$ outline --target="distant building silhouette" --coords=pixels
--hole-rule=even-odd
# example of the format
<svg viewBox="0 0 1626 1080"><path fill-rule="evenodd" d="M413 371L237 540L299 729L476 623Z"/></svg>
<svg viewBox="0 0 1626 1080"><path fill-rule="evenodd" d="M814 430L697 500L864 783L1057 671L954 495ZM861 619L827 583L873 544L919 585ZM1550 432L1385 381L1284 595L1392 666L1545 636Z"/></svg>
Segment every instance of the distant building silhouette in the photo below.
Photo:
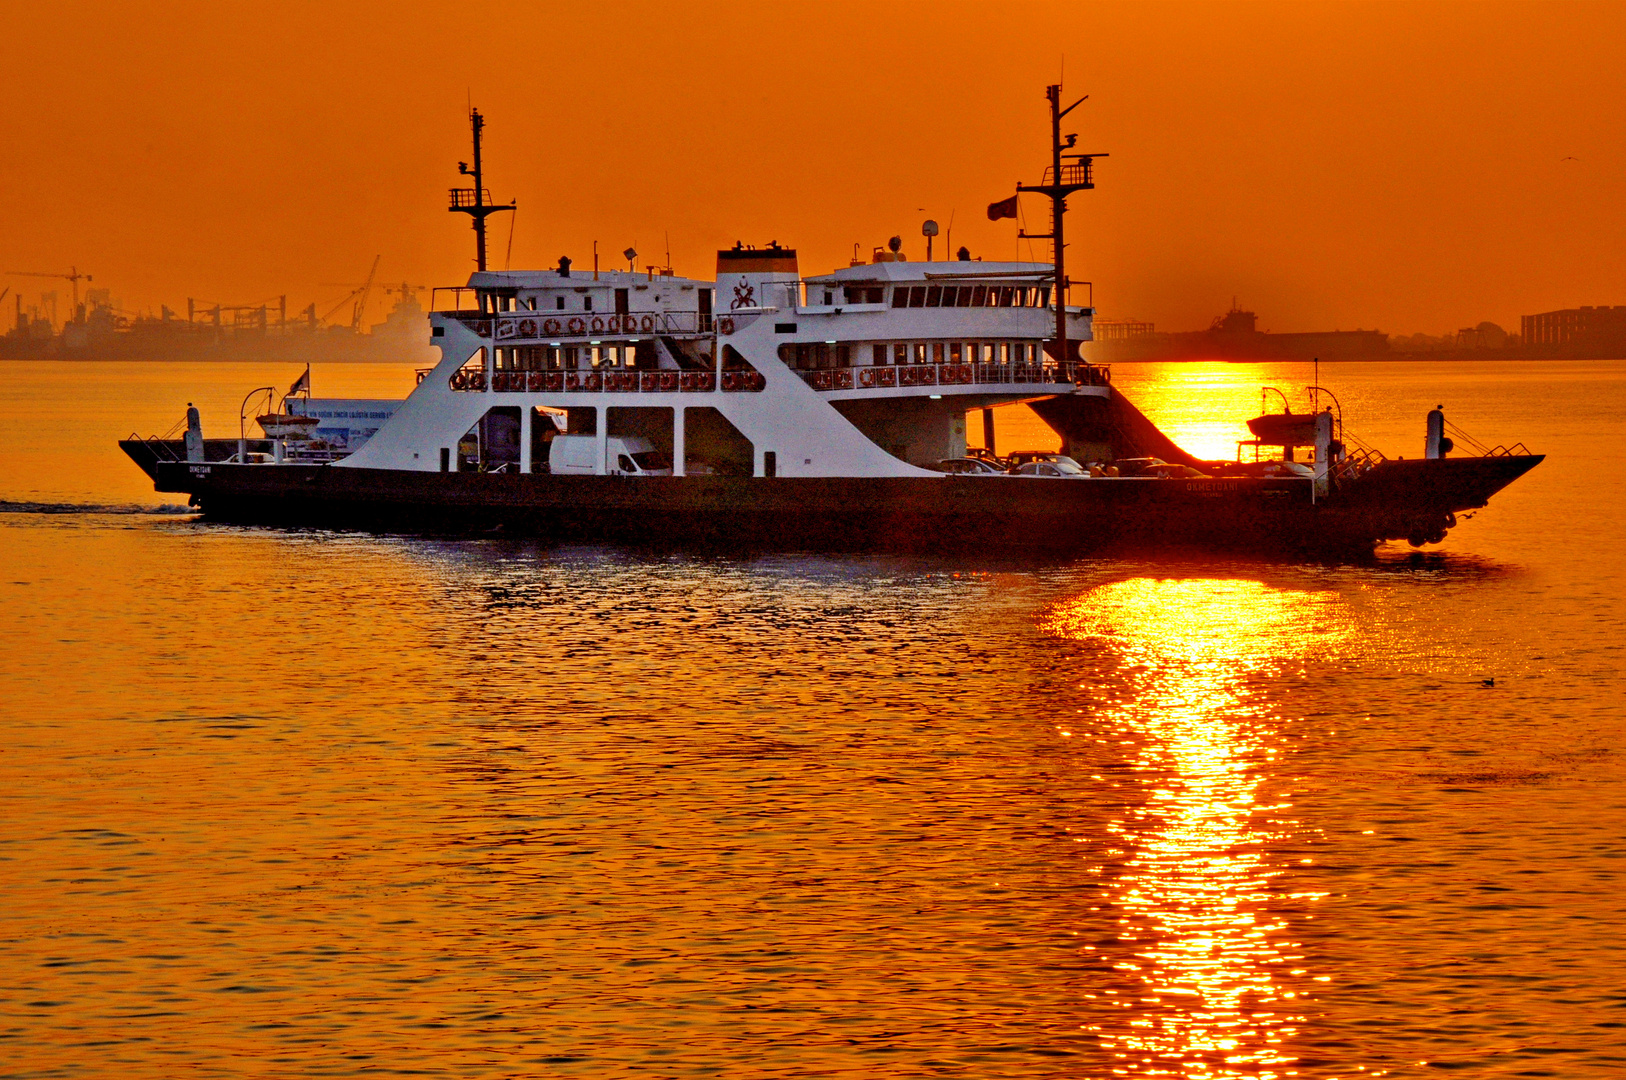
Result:
<svg viewBox="0 0 1626 1080"><path fill-rule="evenodd" d="M1191 332L1157 332L1153 324L1126 320L1096 320L1092 356L1100 362L1150 360L1214 359L1257 360L1361 359L1386 356L1389 352L1388 336L1384 332L1363 330L1298 333L1274 333L1259 330L1257 313L1239 308L1234 298L1230 310L1214 318L1208 330Z"/></svg>
<svg viewBox="0 0 1626 1080"><path fill-rule="evenodd" d="M1567 352L1614 356L1626 355L1626 306L1582 306L1521 317L1521 338L1527 347L1560 347Z"/></svg>

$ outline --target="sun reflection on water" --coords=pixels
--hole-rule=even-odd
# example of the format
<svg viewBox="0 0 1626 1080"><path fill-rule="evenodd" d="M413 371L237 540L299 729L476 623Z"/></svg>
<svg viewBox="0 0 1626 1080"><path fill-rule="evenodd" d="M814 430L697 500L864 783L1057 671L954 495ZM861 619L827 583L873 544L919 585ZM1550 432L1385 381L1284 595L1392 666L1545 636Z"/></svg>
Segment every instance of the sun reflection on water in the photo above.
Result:
<svg viewBox="0 0 1626 1080"><path fill-rule="evenodd" d="M1111 977L1086 992L1110 1009L1089 1030L1120 1060L1119 1075L1209 1078L1291 1076L1294 1058L1286 1046L1304 1022L1298 1007L1315 976L1302 966L1284 909L1314 900L1319 894L1289 892L1280 881L1289 858L1278 851L1295 833L1286 807L1261 802L1283 740L1267 683L1342 640L1346 613L1336 593L1288 591L1241 580L1162 580L1139 578L1098 586L1052 610L1047 630L1102 651L1113 672L1094 718L1098 744L1122 743L1118 772L1128 796L1109 828L1105 895L1120 917L1117 938L1085 949L1110 963Z"/></svg>

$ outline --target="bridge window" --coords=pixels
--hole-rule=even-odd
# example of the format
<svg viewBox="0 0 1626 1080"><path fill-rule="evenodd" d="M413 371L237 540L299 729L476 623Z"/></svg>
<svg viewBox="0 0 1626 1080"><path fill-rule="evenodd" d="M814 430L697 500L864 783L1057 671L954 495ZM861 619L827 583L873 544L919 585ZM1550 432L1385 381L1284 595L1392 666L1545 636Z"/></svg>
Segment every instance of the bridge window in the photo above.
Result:
<svg viewBox="0 0 1626 1080"><path fill-rule="evenodd" d="M867 285L850 285L844 287L845 302L849 304L879 304L884 302L884 286Z"/></svg>
<svg viewBox="0 0 1626 1080"><path fill-rule="evenodd" d="M925 286L915 286L910 288L909 293L909 306L912 308L919 308L924 306L926 290Z"/></svg>
<svg viewBox="0 0 1626 1080"><path fill-rule="evenodd" d="M981 307L985 305L987 287L982 285L977 285L972 287L972 293L969 307Z"/></svg>
<svg viewBox="0 0 1626 1080"><path fill-rule="evenodd" d="M944 290L939 286L928 286L926 293L925 307L937 307L942 306L942 297Z"/></svg>
<svg viewBox="0 0 1626 1080"><path fill-rule="evenodd" d="M909 291L907 287L899 286L893 288L892 299L892 308L904 308L908 306L908 297Z"/></svg>

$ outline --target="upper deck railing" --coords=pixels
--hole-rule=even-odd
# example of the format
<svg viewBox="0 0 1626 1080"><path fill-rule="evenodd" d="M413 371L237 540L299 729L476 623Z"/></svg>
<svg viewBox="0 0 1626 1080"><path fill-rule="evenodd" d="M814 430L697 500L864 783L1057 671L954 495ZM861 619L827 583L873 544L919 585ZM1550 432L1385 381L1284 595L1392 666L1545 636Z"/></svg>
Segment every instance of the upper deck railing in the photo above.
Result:
<svg viewBox="0 0 1626 1080"><path fill-rule="evenodd" d="M855 389L1030 384L1046 384L1110 386L1110 368L1081 362L1059 364L1048 361L1044 363L958 363L903 365L868 365L795 371L814 390L826 391Z"/></svg>
<svg viewBox="0 0 1626 1080"><path fill-rule="evenodd" d="M711 333L711 319L696 312L637 312L619 313L523 311L487 314L476 311L450 310L437 313L456 318L478 336L500 342L536 341L543 342L604 337L634 337L654 335L677 336Z"/></svg>
<svg viewBox="0 0 1626 1080"><path fill-rule="evenodd" d="M753 370L637 370L612 366L503 371L493 370L488 364L472 362L450 375L450 389L467 392L517 392L648 393L733 391L760 392L767 386L763 375ZM1081 362L1079 363L967 363L963 364L871 365L794 371L808 386L818 391L871 390L1027 385L1042 386L1111 386L1110 368ZM434 369L420 369L417 381L421 383Z"/></svg>

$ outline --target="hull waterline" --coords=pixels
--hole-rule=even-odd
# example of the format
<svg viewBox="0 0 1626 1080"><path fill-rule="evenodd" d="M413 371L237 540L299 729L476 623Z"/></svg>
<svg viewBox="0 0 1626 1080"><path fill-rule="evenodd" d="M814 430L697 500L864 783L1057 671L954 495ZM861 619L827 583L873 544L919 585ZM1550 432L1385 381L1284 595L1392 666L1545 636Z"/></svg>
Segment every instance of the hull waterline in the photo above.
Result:
<svg viewBox="0 0 1626 1080"><path fill-rule="evenodd" d="M1533 456L1386 463L1317 500L1308 480L1251 478L1054 480L1001 477L878 478L649 477L447 473L163 461L152 464L157 490L188 494L209 520L247 524L443 534L501 531L524 535L884 550L995 546L1008 549L1073 550L1194 546L1294 552L1369 550L1378 540L1434 537L1541 460Z"/></svg>

